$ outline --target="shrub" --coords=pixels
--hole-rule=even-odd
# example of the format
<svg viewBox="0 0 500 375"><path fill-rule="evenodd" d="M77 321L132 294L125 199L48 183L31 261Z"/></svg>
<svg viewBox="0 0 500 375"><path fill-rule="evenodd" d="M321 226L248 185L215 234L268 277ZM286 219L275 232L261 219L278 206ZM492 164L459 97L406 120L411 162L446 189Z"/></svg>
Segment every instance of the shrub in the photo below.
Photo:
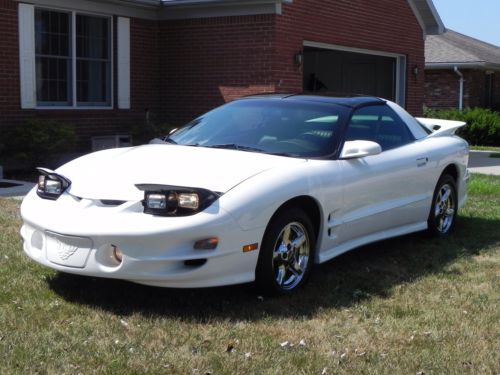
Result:
<svg viewBox="0 0 500 375"><path fill-rule="evenodd" d="M457 134L468 141L471 145L486 146L500 146L500 112L495 112L488 109L478 108L468 109L461 111L455 109L442 111L437 111L426 109L425 112L425 117L462 121L467 122L467 126L460 128L457 132Z"/></svg>
<svg viewBox="0 0 500 375"><path fill-rule="evenodd" d="M61 123L51 120L29 119L23 124L14 128L9 134L9 143L5 145L5 154L10 158L30 168L46 164L51 159L58 154L74 150L76 142L76 134L73 126Z"/></svg>
<svg viewBox="0 0 500 375"><path fill-rule="evenodd" d="M145 124L134 124L129 127L129 132L132 137L134 145L138 145L147 144L151 140L156 137L164 136L169 134L175 127L169 124L159 123L150 122Z"/></svg>

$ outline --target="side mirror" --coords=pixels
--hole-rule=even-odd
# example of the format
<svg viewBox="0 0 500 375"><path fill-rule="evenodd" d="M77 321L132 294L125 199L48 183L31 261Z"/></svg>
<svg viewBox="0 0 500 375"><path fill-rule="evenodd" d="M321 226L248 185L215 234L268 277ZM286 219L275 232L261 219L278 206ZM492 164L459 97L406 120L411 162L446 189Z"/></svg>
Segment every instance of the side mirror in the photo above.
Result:
<svg viewBox="0 0 500 375"><path fill-rule="evenodd" d="M342 150L340 157L340 159L352 159L365 157L367 156L381 154L382 150L381 146L376 142L360 140L356 140L354 141L346 141Z"/></svg>

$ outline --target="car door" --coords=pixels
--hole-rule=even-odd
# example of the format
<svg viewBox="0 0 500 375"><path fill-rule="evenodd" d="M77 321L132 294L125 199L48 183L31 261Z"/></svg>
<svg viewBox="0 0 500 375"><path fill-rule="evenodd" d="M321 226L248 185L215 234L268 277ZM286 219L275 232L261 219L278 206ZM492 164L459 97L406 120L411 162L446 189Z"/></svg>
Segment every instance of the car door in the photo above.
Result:
<svg viewBox="0 0 500 375"><path fill-rule="evenodd" d="M408 232L412 230L424 229L429 209L429 183L433 176L428 163L429 159L419 141L415 139L405 122L390 108L385 104L365 107L355 110L347 127L344 141L363 140L375 141L382 146L382 153L357 159L338 160L342 170L343 192L343 208L337 220L342 224L339 233L339 242L344 244L352 241L362 243Z"/></svg>

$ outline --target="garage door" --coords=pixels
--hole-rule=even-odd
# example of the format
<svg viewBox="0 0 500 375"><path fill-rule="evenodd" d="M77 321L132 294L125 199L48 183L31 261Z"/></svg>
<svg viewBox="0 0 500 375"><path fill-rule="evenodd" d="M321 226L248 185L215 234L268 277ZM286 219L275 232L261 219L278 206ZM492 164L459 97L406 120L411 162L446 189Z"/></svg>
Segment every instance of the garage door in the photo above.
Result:
<svg viewBox="0 0 500 375"><path fill-rule="evenodd" d="M314 92L330 92L346 94L355 94L372 95L399 102L397 82L399 58L386 56L320 48L305 46L304 51L304 64L303 68L304 78L304 90Z"/></svg>

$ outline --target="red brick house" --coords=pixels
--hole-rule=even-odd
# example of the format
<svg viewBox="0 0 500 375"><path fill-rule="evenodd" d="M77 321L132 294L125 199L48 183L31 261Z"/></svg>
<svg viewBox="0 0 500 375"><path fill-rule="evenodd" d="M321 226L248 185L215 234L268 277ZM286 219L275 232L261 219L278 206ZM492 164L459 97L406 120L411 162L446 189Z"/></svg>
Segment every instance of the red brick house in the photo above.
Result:
<svg viewBox="0 0 500 375"><path fill-rule="evenodd" d="M144 124L147 119L178 125L215 106L243 95L261 92L319 90L373 94L397 101L414 114L421 114L424 94L424 41L426 36L443 32L443 25L431 0L210 0L25 0L0 0L0 133L32 117L61 120L76 125L82 148L90 149L90 136L122 134L131 123Z"/></svg>
<svg viewBox="0 0 500 375"><path fill-rule="evenodd" d="M476 107L491 108L500 110L500 47L495 46L448 29L444 34L430 36L426 39L425 88L425 106L434 109L440 109Z"/></svg>

